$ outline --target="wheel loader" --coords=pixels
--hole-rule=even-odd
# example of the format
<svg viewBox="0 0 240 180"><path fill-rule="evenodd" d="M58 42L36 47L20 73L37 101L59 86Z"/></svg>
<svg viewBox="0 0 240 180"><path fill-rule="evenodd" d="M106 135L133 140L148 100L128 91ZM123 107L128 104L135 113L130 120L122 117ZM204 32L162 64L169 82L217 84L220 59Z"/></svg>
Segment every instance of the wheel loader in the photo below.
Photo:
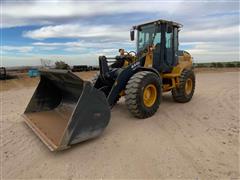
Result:
<svg viewBox="0 0 240 180"><path fill-rule="evenodd" d="M137 118L144 119L153 116L157 111L162 100L162 93L171 91L174 101L181 103L185 103L191 100L195 87L195 77L193 69L192 58L188 52L178 50L179 43L178 36L180 29L182 25L175 22L163 20L159 20L134 26L130 31L130 37L132 41L136 38L136 51L127 52L122 56L111 57L99 56L99 72L92 82L85 81L70 71L64 70L49 69L40 71L40 81L23 115L27 124L52 151L61 150L71 147L74 144L94 138L100 135L109 123L111 111L111 108L116 104L120 97L125 96L125 103L132 115Z"/></svg>

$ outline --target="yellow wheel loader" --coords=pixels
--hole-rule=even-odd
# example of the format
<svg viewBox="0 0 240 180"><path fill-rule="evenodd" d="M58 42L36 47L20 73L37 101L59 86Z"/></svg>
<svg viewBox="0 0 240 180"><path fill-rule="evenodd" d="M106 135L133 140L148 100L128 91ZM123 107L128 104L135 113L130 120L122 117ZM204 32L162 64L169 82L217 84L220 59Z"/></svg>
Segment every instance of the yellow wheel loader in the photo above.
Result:
<svg viewBox="0 0 240 180"><path fill-rule="evenodd" d="M133 27L130 32L131 41L135 39L135 32L137 38L136 43L137 47L136 52L132 51L121 56L111 57L99 56L99 65L100 71L92 82L84 81L69 70L59 70L53 69L40 71L40 82L23 115L27 124L52 151L65 149L70 147L74 144L99 136L109 123L111 110L121 96L125 96L125 102L131 114L137 118L147 118L152 116L158 109L161 102L161 97L163 92L171 91L173 98L176 102L184 103L190 101L193 95L195 87L195 76L194 74L191 55L187 52L178 50L178 34L182 25L175 22L163 20L156 21L138 25Z"/></svg>

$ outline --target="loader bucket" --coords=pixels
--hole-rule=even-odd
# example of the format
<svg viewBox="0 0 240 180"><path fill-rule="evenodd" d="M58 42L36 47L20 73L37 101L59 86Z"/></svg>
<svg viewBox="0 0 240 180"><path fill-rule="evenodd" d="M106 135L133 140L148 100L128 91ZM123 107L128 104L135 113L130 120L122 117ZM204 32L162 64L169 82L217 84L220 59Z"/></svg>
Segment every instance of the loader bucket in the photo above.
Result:
<svg viewBox="0 0 240 180"><path fill-rule="evenodd" d="M69 71L65 70L40 70L40 81L23 115L26 123L49 148L52 151L66 149L72 145L98 136L106 127L110 119L110 109L105 96L102 92L93 87L91 83L83 80Z"/></svg>

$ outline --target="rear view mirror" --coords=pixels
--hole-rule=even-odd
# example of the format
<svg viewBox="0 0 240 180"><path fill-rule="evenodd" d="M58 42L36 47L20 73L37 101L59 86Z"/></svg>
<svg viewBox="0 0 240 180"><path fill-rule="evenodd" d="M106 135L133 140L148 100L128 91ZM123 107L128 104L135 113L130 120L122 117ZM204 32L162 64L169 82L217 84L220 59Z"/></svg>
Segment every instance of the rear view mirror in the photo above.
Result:
<svg viewBox="0 0 240 180"><path fill-rule="evenodd" d="M130 31L130 37L131 41L134 41L135 33L135 32L132 28Z"/></svg>

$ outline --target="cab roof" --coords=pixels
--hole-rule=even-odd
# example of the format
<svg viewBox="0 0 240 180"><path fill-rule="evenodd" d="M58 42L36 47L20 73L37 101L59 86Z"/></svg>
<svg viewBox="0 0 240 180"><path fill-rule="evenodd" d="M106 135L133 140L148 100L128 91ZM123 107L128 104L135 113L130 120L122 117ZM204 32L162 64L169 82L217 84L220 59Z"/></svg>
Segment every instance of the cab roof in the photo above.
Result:
<svg viewBox="0 0 240 180"><path fill-rule="evenodd" d="M139 27L151 24L159 24L164 23L169 24L175 26L179 28L183 27L183 25L179 23L173 21L169 21L161 19L153 21L152 21L145 23L134 26L132 27L135 29L137 29Z"/></svg>

